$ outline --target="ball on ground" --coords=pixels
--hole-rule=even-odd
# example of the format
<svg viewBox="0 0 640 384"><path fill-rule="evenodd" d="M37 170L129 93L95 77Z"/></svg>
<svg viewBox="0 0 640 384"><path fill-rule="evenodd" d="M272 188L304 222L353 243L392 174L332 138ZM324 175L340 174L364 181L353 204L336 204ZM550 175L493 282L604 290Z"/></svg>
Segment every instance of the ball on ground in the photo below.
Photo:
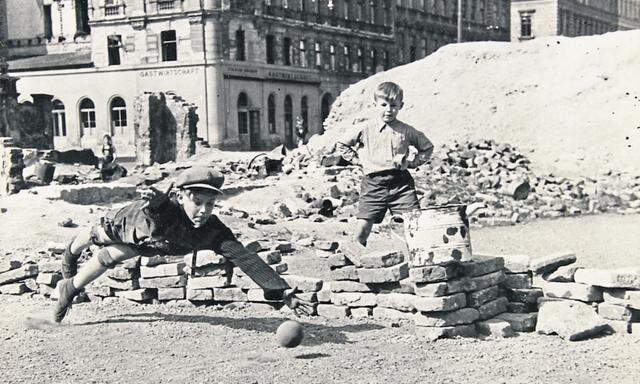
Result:
<svg viewBox="0 0 640 384"><path fill-rule="evenodd" d="M302 341L304 337L303 326L299 322L292 320L287 320L281 324L278 328L276 332L276 338L280 346L288 348L292 348L298 346Z"/></svg>

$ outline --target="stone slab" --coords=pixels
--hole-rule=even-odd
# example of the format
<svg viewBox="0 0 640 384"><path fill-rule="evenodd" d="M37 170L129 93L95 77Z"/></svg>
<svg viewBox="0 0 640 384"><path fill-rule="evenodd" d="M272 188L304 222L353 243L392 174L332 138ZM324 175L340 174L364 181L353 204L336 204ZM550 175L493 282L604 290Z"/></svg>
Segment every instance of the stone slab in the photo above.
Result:
<svg viewBox="0 0 640 384"><path fill-rule="evenodd" d="M415 309L422 312L429 312L452 311L464 307L466 304L466 295L463 293L459 293L452 295L432 298L430 297L424 297L414 296L413 303Z"/></svg>
<svg viewBox="0 0 640 384"><path fill-rule="evenodd" d="M406 278L409 276L409 268L407 263L403 262L403 263L384 268L375 268L371 269L367 268L358 269L358 277L360 282L365 283L378 283L397 282Z"/></svg>
<svg viewBox="0 0 640 384"><path fill-rule="evenodd" d="M419 326L436 327L444 327L468 324L474 323L479 317L479 313L476 309L470 308L463 308L455 311L439 312L419 312L413 315L415 324Z"/></svg>
<svg viewBox="0 0 640 384"><path fill-rule="evenodd" d="M634 267L613 270L595 269L580 269L575 273L574 278L576 282L608 288L623 288L640 289L640 268Z"/></svg>
<svg viewBox="0 0 640 384"><path fill-rule="evenodd" d="M598 315L592 306L575 300L546 301L539 309L536 330L538 333L551 334L556 334L562 338L572 341L580 340L601 334L606 331L606 324Z"/></svg>

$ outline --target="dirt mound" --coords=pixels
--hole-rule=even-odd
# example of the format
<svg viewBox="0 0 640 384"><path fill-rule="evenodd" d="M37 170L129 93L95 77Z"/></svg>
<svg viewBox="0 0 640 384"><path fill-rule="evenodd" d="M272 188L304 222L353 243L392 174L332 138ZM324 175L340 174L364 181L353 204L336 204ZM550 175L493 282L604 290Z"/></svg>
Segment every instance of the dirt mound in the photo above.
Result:
<svg viewBox="0 0 640 384"><path fill-rule="evenodd" d="M310 146L317 150L332 143L344 131L355 128L372 117L372 91L379 82L391 80L402 86L405 93L405 105L398 118L424 131L437 145L473 140L490 139L514 145L528 155L535 170L542 173L552 172L563 175L594 175L613 170L638 174L640 168L640 79L640 30L577 38L556 37L521 43L481 42L448 45L422 60L375 75L352 86L343 92L335 102L327 122L327 133L312 139Z"/></svg>

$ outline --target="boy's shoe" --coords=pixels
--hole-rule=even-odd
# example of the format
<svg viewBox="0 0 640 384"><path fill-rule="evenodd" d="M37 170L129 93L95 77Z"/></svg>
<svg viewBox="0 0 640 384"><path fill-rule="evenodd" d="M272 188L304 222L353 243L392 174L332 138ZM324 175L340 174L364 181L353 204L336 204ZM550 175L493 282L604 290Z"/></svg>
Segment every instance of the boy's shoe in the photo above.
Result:
<svg viewBox="0 0 640 384"><path fill-rule="evenodd" d="M76 255L71 252L71 246L74 240L72 240L65 249L64 254L62 260L61 268L62 274L64 279L69 279L73 277L77 274L77 262L81 254Z"/></svg>
<svg viewBox="0 0 640 384"><path fill-rule="evenodd" d="M80 290L74 287L72 279L65 279L60 282L58 286L59 292L59 297L54 310L54 321L58 323L62 321L67 314L70 308L75 297L80 291Z"/></svg>

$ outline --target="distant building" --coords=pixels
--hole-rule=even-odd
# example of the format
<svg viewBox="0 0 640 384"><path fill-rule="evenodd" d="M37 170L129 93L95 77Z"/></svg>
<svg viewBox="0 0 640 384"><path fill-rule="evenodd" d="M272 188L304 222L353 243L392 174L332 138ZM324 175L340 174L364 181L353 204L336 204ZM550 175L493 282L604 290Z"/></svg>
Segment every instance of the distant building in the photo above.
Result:
<svg viewBox="0 0 640 384"><path fill-rule="evenodd" d="M42 13L46 55L15 59L10 62L10 74L20 77L17 88L24 94L45 93L54 95L53 108L56 148L83 147L97 148L104 133L111 133L120 152L133 153L132 108L136 97L144 92L171 91L197 106L199 118L198 135L215 147L246 150L265 150L280 144L294 146L294 121L299 115L310 135L322 132L322 125L336 96L351 84L374 73L422 58L444 45L456 41L457 1L440 0L89 0L86 7L78 7L79 0L22 0L51 6ZM464 40L509 40L509 0L466 0L464 4ZM55 23L62 3L74 12ZM81 47L65 47L71 41L77 41Z"/></svg>
<svg viewBox="0 0 640 384"><path fill-rule="evenodd" d="M576 36L593 35L620 30L636 29L640 28L640 0L511 0L511 41L517 41L530 40L538 37L562 35L572 37Z"/></svg>

